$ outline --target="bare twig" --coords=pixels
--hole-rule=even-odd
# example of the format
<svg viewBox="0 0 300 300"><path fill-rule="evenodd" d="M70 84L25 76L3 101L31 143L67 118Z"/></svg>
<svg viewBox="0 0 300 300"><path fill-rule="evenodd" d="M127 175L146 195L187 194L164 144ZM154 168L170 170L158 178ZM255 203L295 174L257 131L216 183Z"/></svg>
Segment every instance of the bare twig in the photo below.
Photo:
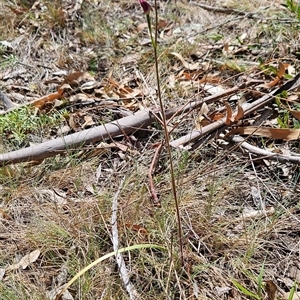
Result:
<svg viewBox="0 0 300 300"><path fill-rule="evenodd" d="M161 203L157 195L156 190L154 186L153 178L153 174L159 160L159 158L162 148L163 143L160 143L156 150L151 164L149 169L148 176L149 180L149 184L151 195L153 199L153 202L155 206L161 206Z"/></svg>
<svg viewBox="0 0 300 300"><path fill-rule="evenodd" d="M269 151L261 149L246 142L245 143L245 139L239 136L236 135L231 138L232 142L238 143L242 147L246 149L250 152L257 155L262 156L267 159L283 162L289 162L297 164L300 164L300 156L290 156L282 155L277 153L273 153Z"/></svg>
<svg viewBox="0 0 300 300"><path fill-rule="evenodd" d="M191 2L192 5L198 6L206 10L221 13L230 14L243 15L243 16L247 15L252 14L252 13L239 10L230 8L225 8L214 6L207 5L203 3L195 2Z"/></svg>
<svg viewBox="0 0 300 300"><path fill-rule="evenodd" d="M126 267L125 262L121 253L117 253L116 256L116 260L119 268L120 276L127 291L131 300L134 300L141 299L137 291L134 286L130 281L130 277L128 273L128 271ZM120 183L119 187L113 198L112 205L112 215L111 219L112 227L112 237L111 237L113 245L113 249L114 251L118 251L119 247L118 228L117 221L118 201L118 197L120 193L125 179L123 178Z"/></svg>

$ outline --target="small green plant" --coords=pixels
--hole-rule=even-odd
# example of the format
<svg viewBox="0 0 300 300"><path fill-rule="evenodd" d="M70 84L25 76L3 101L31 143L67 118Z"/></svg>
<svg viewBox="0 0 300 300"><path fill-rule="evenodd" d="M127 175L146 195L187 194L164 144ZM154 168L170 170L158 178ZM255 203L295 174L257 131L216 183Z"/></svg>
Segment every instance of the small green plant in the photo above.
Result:
<svg viewBox="0 0 300 300"><path fill-rule="evenodd" d="M257 291L255 292L251 291L234 279L232 279L232 282L236 288L237 288L246 296L250 297L250 299L255 299L260 300L264 299L262 294L263 288L263 282L264 266L264 262L260 270L260 272L256 280L257 284Z"/></svg>
<svg viewBox="0 0 300 300"><path fill-rule="evenodd" d="M289 111L285 110L281 110L278 112L282 114L282 116L278 116L277 119L278 124L280 128L289 128Z"/></svg>
<svg viewBox="0 0 300 300"><path fill-rule="evenodd" d="M223 39L224 37L223 35L215 32L215 33L208 34L207 37L213 41L213 42L217 42Z"/></svg>
<svg viewBox="0 0 300 300"><path fill-rule="evenodd" d="M294 295L297 287L297 282L295 282L292 287L289 294L288 300L293 300L294 299Z"/></svg>
<svg viewBox="0 0 300 300"><path fill-rule="evenodd" d="M294 118L290 112L291 108L287 108L281 101L281 99L286 99L288 95L286 91L283 91L280 95L276 97L273 105L275 109L278 112L279 116L277 117L277 121L280 128L286 128L299 129L300 127L300 122L295 117ZM299 105L295 104L292 109L292 110L299 111L300 107Z"/></svg>
<svg viewBox="0 0 300 300"><path fill-rule="evenodd" d="M44 114L39 115L35 114L33 109L29 107L23 107L12 111L4 115L0 116L0 134L5 145L9 147L11 146L16 147L26 146L28 142L28 134L37 135L39 138L43 132L50 126L55 126L60 124L66 112L64 110L59 112L54 113L50 115Z"/></svg>
<svg viewBox="0 0 300 300"><path fill-rule="evenodd" d="M300 5L297 1L291 0L286 0L286 5L289 10L296 15L297 18L300 22Z"/></svg>
<svg viewBox="0 0 300 300"><path fill-rule="evenodd" d="M5 55L7 54L1 55L1 54L0 52L1 57L0 58L0 68L2 68L15 64L17 61L18 60L16 56L13 54ZM2 51L1 49L0 51Z"/></svg>

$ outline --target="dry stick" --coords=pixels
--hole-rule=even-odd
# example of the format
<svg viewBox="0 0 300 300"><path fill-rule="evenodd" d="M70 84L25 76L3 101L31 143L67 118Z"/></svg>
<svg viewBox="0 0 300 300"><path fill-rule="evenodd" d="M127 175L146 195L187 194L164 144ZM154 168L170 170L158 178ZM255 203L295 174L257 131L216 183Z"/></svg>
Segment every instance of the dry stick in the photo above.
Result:
<svg viewBox="0 0 300 300"><path fill-rule="evenodd" d="M154 186L153 177L152 178L155 169L157 165L162 148L163 143L160 143L156 150L151 164L149 170L148 174L150 191L152 196L154 205L157 206L161 206L161 203L158 197Z"/></svg>
<svg viewBox="0 0 300 300"><path fill-rule="evenodd" d="M222 8L214 6L210 6L203 3L201 3L191 2L192 5L198 6L206 10L207 10L220 13L230 14L243 15L248 15L253 13L251 13L229 8Z"/></svg>
<svg viewBox="0 0 300 300"><path fill-rule="evenodd" d="M150 125L154 121L154 117L149 115L149 110L144 110L134 114L109 123L79 132L68 135L64 137L58 138L25 148L0 155L0 165L6 165L11 163L15 163L36 160L41 160L45 158L54 156L64 152L68 149L73 148L77 148L86 144L92 143L122 135L125 133L130 134L142 128Z"/></svg>
<svg viewBox="0 0 300 300"><path fill-rule="evenodd" d="M245 139L239 136L236 135L231 138L231 140L236 143L239 143L239 147L240 146L246 149L252 153L260 156L264 156L267 159L283 162L289 162L297 164L300 164L300 157L298 156L288 156L270 152L271 151L264 150L245 142Z"/></svg>
<svg viewBox="0 0 300 300"><path fill-rule="evenodd" d="M297 74L292 80L287 82L283 86L264 96L258 99L252 103L244 103L242 106L245 116L251 113L260 108L266 104L273 99L275 95L279 94L284 91L288 91L296 88L300 86L300 74ZM177 147L184 144L192 141L212 132L225 125L226 117L221 119L204 127L200 130L195 130L184 136L178 139L171 142L170 145L174 147ZM233 115L236 116L237 112Z"/></svg>
<svg viewBox="0 0 300 300"><path fill-rule="evenodd" d="M0 154L0 166L11 164L36 160L37 161L63 153L68 149L72 149L77 148L86 144L97 142L125 134L131 134L139 130L148 126L156 120L155 115L151 113L151 110L146 109L133 114L103 125L88 129L62 137L47 141L36 145L2 154ZM232 94L245 87L247 83L240 86L236 86L223 92L207 97L201 100L189 103L178 108L174 108L167 110L165 114L167 119L189 112L201 106L204 102L211 103L219 99Z"/></svg>
<svg viewBox="0 0 300 300"><path fill-rule="evenodd" d="M120 276L127 291L131 300L134 300L141 299L140 296L133 285L130 281L130 277L127 270L125 263L125 262L121 253L117 253L116 256L116 260L119 268L120 274ZM125 179L123 178L120 183L119 187L113 198L112 205L112 215L111 219L112 227L112 237L111 237L113 245L113 249L114 251L118 251L119 247L118 228L117 219L118 201L118 197L120 193Z"/></svg>
<svg viewBox="0 0 300 300"><path fill-rule="evenodd" d="M271 18L264 17L258 14L259 11L255 12L250 12L229 8L224 8L212 6L207 5L203 3L191 2L190 3L190 4L201 7L202 9L215 12L216 13L230 14L254 19L265 20L271 20L280 22L286 22L290 23L295 21L288 20L288 18L284 18L278 19L280 18L269 17ZM221 24L217 25L220 26Z"/></svg>

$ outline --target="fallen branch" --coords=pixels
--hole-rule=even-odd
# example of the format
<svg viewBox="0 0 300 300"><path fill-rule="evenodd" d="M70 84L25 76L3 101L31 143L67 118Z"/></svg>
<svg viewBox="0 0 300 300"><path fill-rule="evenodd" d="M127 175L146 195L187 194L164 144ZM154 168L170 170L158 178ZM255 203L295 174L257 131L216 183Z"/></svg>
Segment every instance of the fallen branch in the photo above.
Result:
<svg viewBox="0 0 300 300"><path fill-rule="evenodd" d="M298 74L290 81L289 81L279 88L270 93L263 96L252 103L243 103L242 107L244 111L244 116L245 116L253 112L262 107L272 100L274 96L279 94L284 91L289 91L298 88L300 85L300 74ZM175 147L179 147L179 146L195 140L212 132L225 125L226 117L223 118L204 127L200 130L195 130L184 136L178 139L171 142L171 146ZM236 111L233 116L237 116L237 111Z"/></svg>
<svg viewBox="0 0 300 300"><path fill-rule="evenodd" d="M133 114L106 124L58 138L25 148L2 154L0 154L0 166L22 162L37 161L63 153L68 149L72 150L86 144L93 143L125 134L129 135L139 130L148 126L156 120L156 116L148 109L146 109ZM246 87L248 83L236 86L223 92L210 96L198 101L191 102L178 108L173 108L166 111L166 118L168 119L191 111L201 106L204 102L211 103L226 96L230 95Z"/></svg>
<svg viewBox="0 0 300 300"><path fill-rule="evenodd" d="M271 160L283 162L289 162L297 164L300 164L300 156L290 156L282 155L277 153L273 153L269 151L261 149L246 142L244 138L240 136L236 135L232 137L229 139L236 143L239 143L239 145L247 150L252 153L260 156L264 156L261 158L266 158Z"/></svg>
<svg viewBox="0 0 300 300"><path fill-rule="evenodd" d="M58 138L25 148L0 155L0 164L4 165L12 163L16 163L35 160L40 160L60 154L68 149L72 149L91 143L122 135L123 133L130 134L140 129L149 125L154 121L154 116L149 115L149 110L143 110L131 115L109 123L79 132L68 135L64 137Z"/></svg>

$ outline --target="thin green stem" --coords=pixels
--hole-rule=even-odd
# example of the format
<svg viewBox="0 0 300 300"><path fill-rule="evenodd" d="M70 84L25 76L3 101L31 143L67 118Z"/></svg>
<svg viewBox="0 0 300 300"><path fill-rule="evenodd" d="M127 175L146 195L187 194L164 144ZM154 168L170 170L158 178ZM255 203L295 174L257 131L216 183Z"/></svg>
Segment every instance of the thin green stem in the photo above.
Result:
<svg viewBox="0 0 300 300"><path fill-rule="evenodd" d="M167 121L162 98L161 92L160 81L158 61L157 47L158 27L158 21L157 0L154 1L155 9L155 38L154 43L152 42L154 51L155 67L156 77L157 83L157 87L159 103L162 117L166 145L168 153L170 166L171 180L173 195L176 209L176 213L178 226L178 232L180 249L180 253L182 266L184 265L183 252L183 247L182 232L180 212L179 207L179 203L177 195L177 190L176 185L174 168L172 155L169 135L167 127ZM150 39L152 40L152 35Z"/></svg>
<svg viewBox="0 0 300 300"><path fill-rule="evenodd" d="M156 42L156 37L154 40L153 37L152 32L151 21L149 13L148 15L146 15L148 27L150 37L153 48L156 48L157 43Z"/></svg>

